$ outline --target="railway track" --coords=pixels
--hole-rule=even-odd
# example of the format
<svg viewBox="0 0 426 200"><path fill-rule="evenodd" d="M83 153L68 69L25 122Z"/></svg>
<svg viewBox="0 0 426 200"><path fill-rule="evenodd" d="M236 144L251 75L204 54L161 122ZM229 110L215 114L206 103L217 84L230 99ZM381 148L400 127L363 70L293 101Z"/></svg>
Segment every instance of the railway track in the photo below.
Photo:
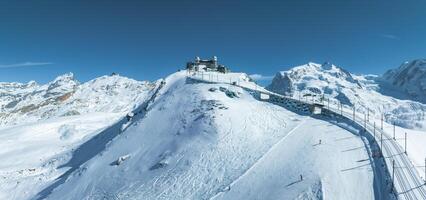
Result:
<svg viewBox="0 0 426 200"><path fill-rule="evenodd" d="M408 157L404 152L404 151L398 143L382 130L378 128L376 128L369 122L365 123L364 119L360 118L359 116L355 115L355 121L352 120L353 116L353 112L348 112L344 110L342 111L334 109L329 110L333 112L338 115L343 114L343 116L349 119L355 123L362 127L366 126L365 128L367 133L369 133L373 138L375 135L375 141L378 147L382 146L381 152L389 172L391 173L394 171L395 178L392 185L392 180L389 180L390 188L396 190L394 192L398 199L409 200L426 200L426 187L421 177L415 169L415 166L411 162ZM393 167L393 162L395 162L395 169L391 168ZM383 143L384 144L380 145L381 138ZM371 134L376 130L376 134Z"/></svg>

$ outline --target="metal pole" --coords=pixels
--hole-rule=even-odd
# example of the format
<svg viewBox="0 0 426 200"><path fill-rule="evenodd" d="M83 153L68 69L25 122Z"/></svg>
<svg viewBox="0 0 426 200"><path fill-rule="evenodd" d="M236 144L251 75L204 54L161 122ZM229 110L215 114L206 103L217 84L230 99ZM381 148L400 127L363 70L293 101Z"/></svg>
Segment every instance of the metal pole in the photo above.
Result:
<svg viewBox="0 0 426 200"><path fill-rule="evenodd" d="M366 131L366 114L364 112L364 128Z"/></svg>
<svg viewBox="0 0 426 200"><path fill-rule="evenodd" d="M424 179L426 185L426 157L425 159L425 181Z"/></svg>
<svg viewBox="0 0 426 200"><path fill-rule="evenodd" d="M353 107L353 121L355 121L355 104Z"/></svg>
<svg viewBox="0 0 426 200"><path fill-rule="evenodd" d="M330 100L331 99L327 98L328 102L328 109L330 109Z"/></svg>
<svg viewBox="0 0 426 200"><path fill-rule="evenodd" d="M341 102L340 104L341 112L341 116L343 116L343 107Z"/></svg>
<svg viewBox="0 0 426 200"><path fill-rule="evenodd" d="M374 122L374 130L373 128L374 132L373 130L374 134L374 139L376 134L375 128L376 130L375 120Z"/></svg>
<svg viewBox="0 0 426 200"><path fill-rule="evenodd" d="M407 154L407 134L405 131L405 152L403 153Z"/></svg>
<svg viewBox="0 0 426 200"><path fill-rule="evenodd" d="M381 114L381 130L383 130L383 115L385 114Z"/></svg>
<svg viewBox="0 0 426 200"><path fill-rule="evenodd" d="M392 186L391 190L393 191L394 185L395 169L395 160L392 160Z"/></svg>
<svg viewBox="0 0 426 200"><path fill-rule="evenodd" d="M381 141L380 148L380 149L382 153L383 141L383 132L381 132L380 143Z"/></svg>
<svg viewBox="0 0 426 200"><path fill-rule="evenodd" d="M395 122L393 122L393 138L395 141Z"/></svg>
<svg viewBox="0 0 426 200"><path fill-rule="evenodd" d="M367 121L369 121L369 108L367 108Z"/></svg>

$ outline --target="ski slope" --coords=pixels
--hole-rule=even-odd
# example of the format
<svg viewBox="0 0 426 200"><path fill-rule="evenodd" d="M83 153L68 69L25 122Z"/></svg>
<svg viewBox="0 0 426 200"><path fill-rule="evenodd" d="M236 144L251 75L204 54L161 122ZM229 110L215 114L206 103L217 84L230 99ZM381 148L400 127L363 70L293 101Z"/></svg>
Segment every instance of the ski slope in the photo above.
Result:
<svg viewBox="0 0 426 200"><path fill-rule="evenodd" d="M254 165L243 175L232 183L229 191L223 192L217 195L214 199L348 199L374 199L374 186L372 181L374 177L371 161L363 143L356 133L352 133L331 123L309 117L307 117L288 135L281 140L272 148ZM303 174L303 181L298 177Z"/></svg>
<svg viewBox="0 0 426 200"><path fill-rule="evenodd" d="M186 72L178 72L167 77L164 85L153 102L147 109L146 115L142 118L135 120L124 132L113 139L105 150L83 164L61 184L57 185L48 193L39 193L38 198L59 199L199 199L221 198L231 199L240 197L246 191L254 190L241 198L257 199L254 193L264 194L269 190L264 199L274 199L284 194L292 198L303 198L307 195L313 199L357 199L373 199L382 192L374 186L378 177L369 161L367 142L357 136L357 132L349 128L340 128L326 121L315 119L303 113L292 112L278 105L260 101L249 92L237 86L221 83L206 83L187 78ZM300 173L305 177L301 184L297 182ZM245 77L235 73L230 76ZM321 138L322 144L316 145ZM315 132L310 131L316 126Z"/></svg>

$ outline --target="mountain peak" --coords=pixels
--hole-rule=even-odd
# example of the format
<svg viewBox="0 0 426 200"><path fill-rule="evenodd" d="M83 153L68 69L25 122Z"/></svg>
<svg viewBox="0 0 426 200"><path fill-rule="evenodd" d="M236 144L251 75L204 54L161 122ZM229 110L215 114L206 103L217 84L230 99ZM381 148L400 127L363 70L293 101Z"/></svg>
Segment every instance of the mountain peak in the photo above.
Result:
<svg viewBox="0 0 426 200"><path fill-rule="evenodd" d="M66 73L55 78L53 82L68 81L76 80L75 79L74 74L71 72L67 72L69 73Z"/></svg>
<svg viewBox="0 0 426 200"><path fill-rule="evenodd" d="M325 62L321 64L310 62L309 63L291 68L290 70L279 72L274 78L271 84L266 88L272 91L282 94L290 95L297 91L304 91L307 93L321 94L334 92L336 96L339 94L342 88L362 88L362 85L348 71L329 62Z"/></svg>
<svg viewBox="0 0 426 200"><path fill-rule="evenodd" d="M48 84L48 93L59 93L65 91L69 92L73 90L74 90L74 88L80 84L74 77L74 74L70 72L59 76L53 81Z"/></svg>
<svg viewBox="0 0 426 200"><path fill-rule="evenodd" d="M426 103L426 59L418 59L414 60L405 62L396 69L389 70L383 75L382 79L396 87L398 89L408 94L412 98Z"/></svg>

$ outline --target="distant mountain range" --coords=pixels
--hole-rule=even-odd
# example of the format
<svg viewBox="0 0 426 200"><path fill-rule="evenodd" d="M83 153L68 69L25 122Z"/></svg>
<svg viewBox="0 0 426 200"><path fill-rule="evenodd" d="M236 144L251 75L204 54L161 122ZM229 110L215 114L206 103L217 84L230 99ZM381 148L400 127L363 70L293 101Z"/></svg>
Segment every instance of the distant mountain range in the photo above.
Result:
<svg viewBox="0 0 426 200"><path fill-rule="evenodd" d="M40 85L33 81L25 84L21 83L0 83L0 125L14 125L26 122L34 122L43 119L48 119L54 117L76 115L87 113L100 112L111 112L115 113L128 112L135 106L139 105L146 96L146 94L154 88L156 84L145 81L138 81L117 75L111 76L103 76L82 84L74 78L72 72L58 77L50 83Z"/></svg>

